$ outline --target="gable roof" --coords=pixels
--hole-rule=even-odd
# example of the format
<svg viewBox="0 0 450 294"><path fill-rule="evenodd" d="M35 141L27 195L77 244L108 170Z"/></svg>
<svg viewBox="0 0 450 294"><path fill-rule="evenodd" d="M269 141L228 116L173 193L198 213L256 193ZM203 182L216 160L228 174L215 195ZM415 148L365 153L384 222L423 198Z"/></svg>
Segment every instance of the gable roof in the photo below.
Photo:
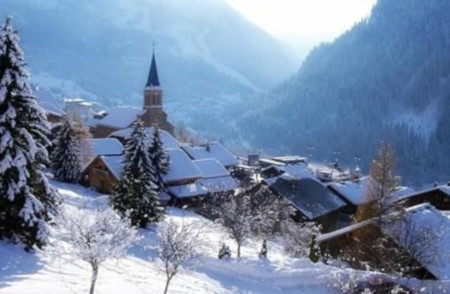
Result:
<svg viewBox="0 0 450 294"><path fill-rule="evenodd" d="M366 196L367 194L367 187L368 177L363 177L356 181L333 182L327 185L329 188L339 196L350 203L356 206L366 203L368 200ZM394 199L401 199L405 197L413 191L411 188L405 187L397 187L394 192Z"/></svg>
<svg viewBox="0 0 450 294"><path fill-rule="evenodd" d="M199 179L202 175L198 168L194 165L190 158L180 149L171 149L167 150L169 158L169 173L163 176L164 182L168 183L181 180L190 179Z"/></svg>
<svg viewBox="0 0 450 294"><path fill-rule="evenodd" d="M108 115L102 119L97 120L97 125L101 125L108 126L113 128L122 129L127 128L132 125L135 120L146 111L138 108L122 107L115 107L117 108L112 108L108 110Z"/></svg>
<svg viewBox="0 0 450 294"><path fill-rule="evenodd" d="M116 178L118 180L121 178L123 157L122 155L114 155L112 156L99 156L100 159L104 162L107 167L113 174Z"/></svg>
<svg viewBox="0 0 450 294"><path fill-rule="evenodd" d="M164 148L169 149L175 149L180 147L180 144L177 139L172 136L171 134L164 130L160 129L162 143L163 143ZM112 133L109 137L119 138L120 139L128 137L132 132L133 128L127 128L125 129L119 130ZM153 127L146 127L145 129L150 138L152 138L153 131Z"/></svg>
<svg viewBox="0 0 450 294"><path fill-rule="evenodd" d="M302 214L310 220L312 220L336 210L346 205L346 204L335 195L328 191L328 190L323 184L316 180L311 178L296 179L280 176L270 186L271 189L279 195L290 201Z"/></svg>
<svg viewBox="0 0 450 294"><path fill-rule="evenodd" d="M216 159L220 162L226 167L237 165L239 163L236 156L235 156L221 144L218 142L213 142L203 145L199 146L195 146L183 145L182 147L191 158L196 160L201 159L205 159L212 158Z"/></svg>
<svg viewBox="0 0 450 294"><path fill-rule="evenodd" d="M92 154L95 158L95 156L104 155L121 155L123 152L124 148L122 144L117 139L111 138L102 138L100 139L90 139L89 141L91 145L92 149Z"/></svg>
<svg viewBox="0 0 450 294"><path fill-rule="evenodd" d="M194 160L193 162L202 174L202 178L199 182L211 192L227 191L235 189L238 187L238 183L231 177L229 172L218 160L214 159L203 159L199 160Z"/></svg>
<svg viewBox="0 0 450 294"><path fill-rule="evenodd" d="M224 176L228 176L230 175L227 169L216 159L212 158L207 159L193 160L193 162L198 169L199 169L201 173L203 178L211 178Z"/></svg>
<svg viewBox="0 0 450 294"><path fill-rule="evenodd" d="M445 195L450 197L450 186L448 185L442 185L440 186L434 187L420 191L415 191L407 193L403 192L399 198L400 199L412 198L424 194L431 193L435 192L442 193Z"/></svg>

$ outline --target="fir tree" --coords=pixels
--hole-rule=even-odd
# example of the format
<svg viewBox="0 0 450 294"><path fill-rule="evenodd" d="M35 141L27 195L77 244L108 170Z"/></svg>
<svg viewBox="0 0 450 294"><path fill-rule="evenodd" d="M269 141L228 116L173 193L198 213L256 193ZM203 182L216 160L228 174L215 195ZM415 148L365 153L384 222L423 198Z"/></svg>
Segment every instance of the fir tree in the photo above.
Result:
<svg viewBox="0 0 450 294"><path fill-rule="evenodd" d="M148 152L148 137L143 126L142 121L138 120L134 125L132 134L126 139L123 166L122 177L113 194L112 202L114 208L120 213L129 217L133 225L141 227L145 227L147 223L157 221L162 218L164 211L159 202L159 198L157 188L154 177L154 172Z"/></svg>
<svg viewBox="0 0 450 294"><path fill-rule="evenodd" d="M163 146L161 138L161 132L157 125L153 125L153 132L149 150L150 156L154 170L154 175L159 192L164 190L164 184L162 176L169 172L169 159L167 154Z"/></svg>
<svg viewBox="0 0 450 294"><path fill-rule="evenodd" d="M0 34L0 239L6 239L15 242L22 242L28 251L35 246L41 248L46 242L48 234L48 223L57 211L58 196L49 184L43 170L48 162L47 148L50 143L47 137L49 133L49 126L43 111L37 104L36 100L27 81L29 74L25 69L23 54L18 44L19 39L16 32L12 26L12 21L9 16Z"/></svg>
<svg viewBox="0 0 450 294"><path fill-rule="evenodd" d="M52 165L55 178L60 181L74 183L78 181L83 164L82 141L85 140L77 135L79 135L74 124L70 119L66 117L61 128L56 137L54 145L54 150L52 156Z"/></svg>

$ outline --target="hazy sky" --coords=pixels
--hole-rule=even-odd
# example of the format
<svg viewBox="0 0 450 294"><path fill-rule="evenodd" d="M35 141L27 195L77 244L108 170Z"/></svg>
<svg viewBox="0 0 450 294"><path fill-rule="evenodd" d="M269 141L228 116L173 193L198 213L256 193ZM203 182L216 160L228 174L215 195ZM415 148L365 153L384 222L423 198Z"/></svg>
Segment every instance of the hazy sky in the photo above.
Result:
<svg viewBox="0 0 450 294"><path fill-rule="evenodd" d="M325 41L330 41L351 27L356 22L369 15L372 7L377 0L225 0L237 10L241 12L246 18L259 26L271 34L282 40L287 42L296 47L304 45L309 46Z"/></svg>

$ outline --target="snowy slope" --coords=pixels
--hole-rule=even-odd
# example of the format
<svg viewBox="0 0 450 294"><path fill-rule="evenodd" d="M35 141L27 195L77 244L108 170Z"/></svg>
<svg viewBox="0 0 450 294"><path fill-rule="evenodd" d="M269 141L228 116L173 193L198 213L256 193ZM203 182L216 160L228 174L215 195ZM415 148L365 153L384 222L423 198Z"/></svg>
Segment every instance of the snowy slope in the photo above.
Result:
<svg viewBox="0 0 450 294"><path fill-rule="evenodd" d="M279 249L272 249L269 260L262 261L257 258L258 245L250 243L243 247L243 258L239 260L233 258L227 262L216 259L219 244L224 241L234 250L234 243L214 224L195 214L172 208L165 221L188 222L203 230L207 246L203 256L192 270L183 270L174 279L173 283L169 289L169 293L334 293L328 286L330 267L312 264L307 260L298 260L286 258ZM84 293L89 289L90 269L88 264L78 261L74 261L68 256L55 257L45 252L39 251L35 254L25 253L20 247L0 242L0 293ZM140 244L132 248L124 259L108 261L100 269L96 293L121 293L125 290L129 293L163 293L165 278L158 271L158 263L150 259L149 253L144 252ZM82 208L96 209L107 204L108 198L83 187L66 184L56 183L64 199L64 209L69 212ZM156 232L149 230L144 232L145 237L143 243L155 242Z"/></svg>
<svg viewBox="0 0 450 294"><path fill-rule="evenodd" d="M191 212L171 208L165 221L183 222L188 223L201 230L206 245L202 256L197 261L195 267L181 270L171 284L168 293L342 293L335 286L346 284L350 276L353 281L378 276L380 274L345 270L322 264L312 264L308 259L295 259L286 257L277 244L269 243L269 259L263 260L258 259L259 242L248 242L242 247L242 259L217 260L218 246L224 241L235 251L235 243L227 237L222 228ZM35 293L45 294L49 293L85 293L89 290L90 274L90 266L83 262L75 261L68 256L55 256L47 251L38 251L34 254L27 253L17 246L0 241L0 293L28 294ZM155 243L157 239L155 228L141 231L144 237L141 243L132 247L124 259L108 261L101 266L96 288L96 294L117 293L163 293L165 278L158 270L159 264L154 258L154 253L143 250L144 244ZM108 205L108 197L79 186L54 182L64 199L63 209L69 214L81 209L97 209ZM411 281L410 285L419 285L417 281Z"/></svg>

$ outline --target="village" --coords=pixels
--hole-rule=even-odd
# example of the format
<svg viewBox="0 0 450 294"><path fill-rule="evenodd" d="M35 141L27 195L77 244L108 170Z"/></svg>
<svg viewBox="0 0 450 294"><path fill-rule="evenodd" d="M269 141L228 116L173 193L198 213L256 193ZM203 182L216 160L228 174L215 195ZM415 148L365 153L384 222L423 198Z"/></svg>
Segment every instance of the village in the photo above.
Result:
<svg viewBox="0 0 450 294"><path fill-rule="evenodd" d="M409 256L397 262L391 273L408 267L404 275L424 279L444 280L450 278L450 257L446 243L450 238L448 215L450 208L450 183L442 185L436 184L428 189L417 191L407 187L395 186L389 193L394 205L403 207L403 215L397 218L388 226L373 219L354 221L359 208L375 201L368 196L370 176L363 175L359 169L352 170L333 164L320 164L309 162L308 158L297 155L264 157L256 153L249 153L245 156L238 156L221 143L216 141L195 144L193 140L177 137L174 125L169 120L163 106L163 88L159 80L155 54L153 54L150 69L144 90L143 108L115 107L107 111L95 109L95 104L79 98L66 98L64 110L47 103L42 104L49 121L56 127L68 116L80 118L88 127L92 137L89 141L90 150L88 163L82 169L79 184L109 195L122 178L122 164L124 160L124 146L126 139L133 131L133 126L138 119L142 122L148 134L154 133L154 127L159 128L163 146L169 159L168 173L163 176L164 190L158 195L162 205L178 207L201 213L204 204L223 194L234 195L240 191L257 191L264 189L284 200L294 209L297 221L318 224L321 232L315 238L321 255L336 258L345 253L355 258L372 254L377 251L369 246L374 242L373 236L381 236L393 247ZM352 263L353 267L360 269L367 267L379 268L380 260L368 259L365 264ZM401 224L408 233L408 238L399 236L396 228ZM356 239L358 243L358 253L354 250ZM418 247L413 243L426 243ZM432 258L439 251L441 256ZM428 231L428 235L424 237L424 230ZM369 252L361 253L364 248Z"/></svg>

